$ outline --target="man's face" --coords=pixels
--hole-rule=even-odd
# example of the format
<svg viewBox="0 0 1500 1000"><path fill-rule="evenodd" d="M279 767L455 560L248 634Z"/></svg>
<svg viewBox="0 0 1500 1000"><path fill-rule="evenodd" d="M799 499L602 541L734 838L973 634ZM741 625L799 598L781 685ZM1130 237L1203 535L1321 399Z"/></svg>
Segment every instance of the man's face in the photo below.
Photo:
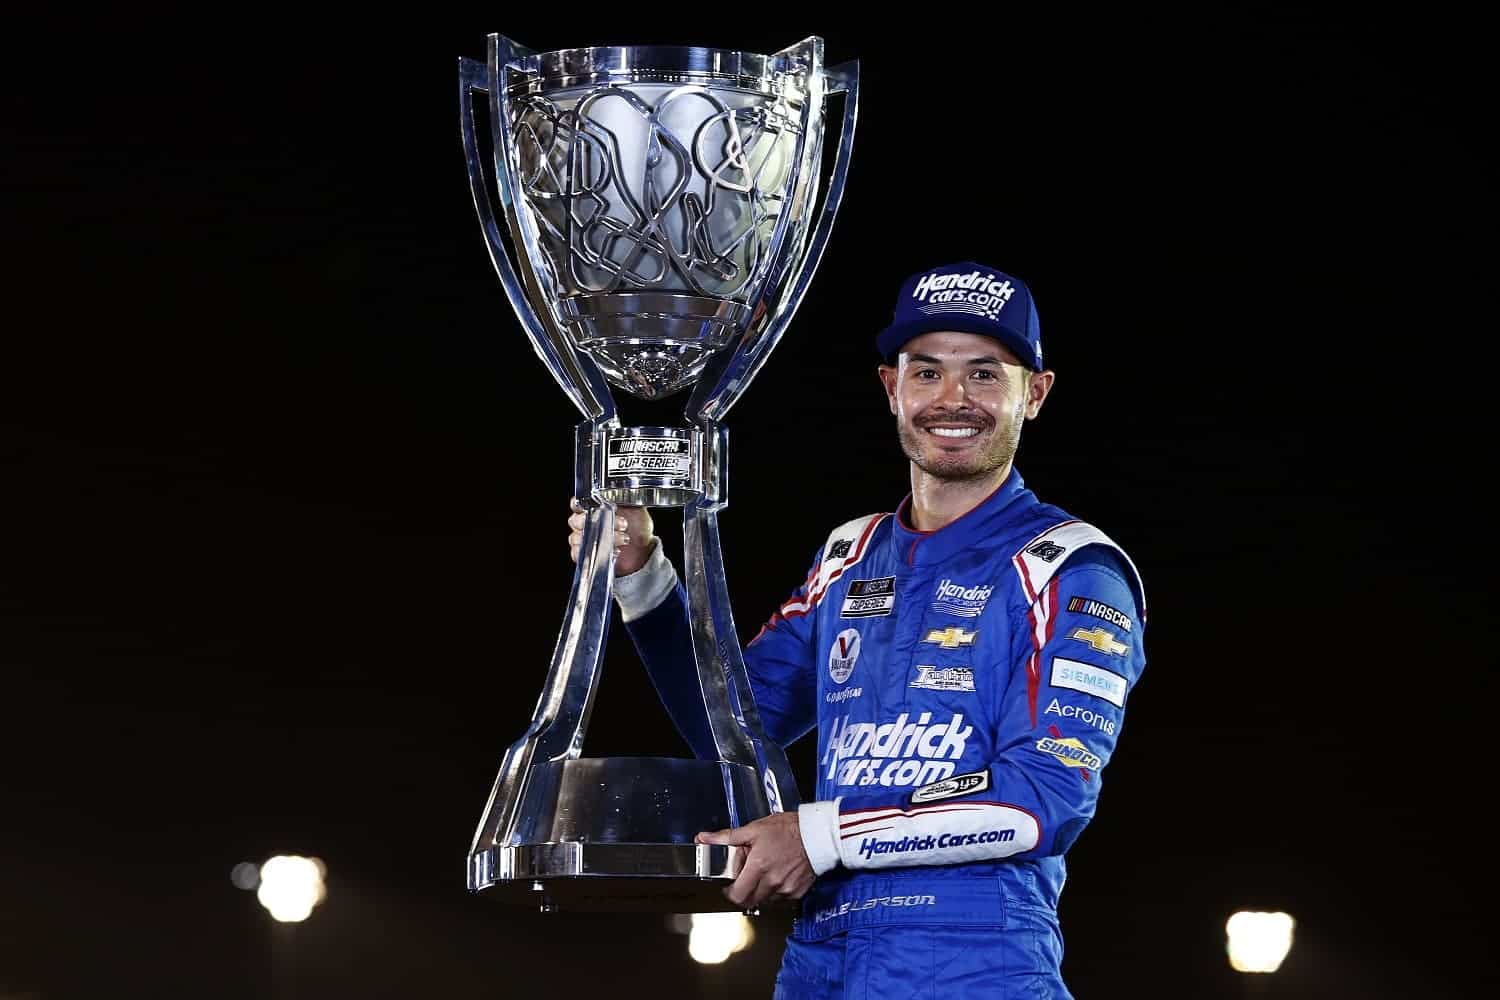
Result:
<svg viewBox="0 0 1500 1000"><path fill-rule="evenodd" d="M974 480L990 476L1010 463L1017 449L1023 420L1037 415L1053 381L1053 372L1031 373L1011 352L990 337L956 332L934 332L916 337L903 346L896 367L882 365L879 370L897 426L902 449L910 460L929 475L942 480Z"/></svg>

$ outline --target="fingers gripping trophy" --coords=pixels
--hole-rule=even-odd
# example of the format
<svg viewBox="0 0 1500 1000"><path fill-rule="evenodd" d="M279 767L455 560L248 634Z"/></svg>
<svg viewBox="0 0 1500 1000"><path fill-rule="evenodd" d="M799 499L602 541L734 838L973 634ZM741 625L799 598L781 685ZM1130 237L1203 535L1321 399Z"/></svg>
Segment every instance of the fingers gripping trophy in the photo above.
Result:
<svg viewBox="0 0 1500 1000"><path fill-rule="evenodd" d="M717 518L726 504L727 432L722 422L788 327L826 246L847 176L857 109L858 63L824 67L822 39L812 37L772 55L694 47L593 47L538 53L490 34L487 62L460 59L462 137L476 207L495 269L537 355L584 418L577 427L574 493L587 513L569 601L546 680L530 726L507 750L468 857L468 887L506 901L556 909L700 911L731 909L720 890L732 880L739 848L692 843L695 832L736 826L797 805L796 783L783 750L765 736L750 688L728 600ZM682 508L688 615L698 680L718 759L581 757L612 609L616 504ZM690 390L680 426L621 426L610 387L649 401ZM842 129L826 195L816 211L827 99L843 96ZM492 149L480 147L480 106L487 106Z"/></svg>

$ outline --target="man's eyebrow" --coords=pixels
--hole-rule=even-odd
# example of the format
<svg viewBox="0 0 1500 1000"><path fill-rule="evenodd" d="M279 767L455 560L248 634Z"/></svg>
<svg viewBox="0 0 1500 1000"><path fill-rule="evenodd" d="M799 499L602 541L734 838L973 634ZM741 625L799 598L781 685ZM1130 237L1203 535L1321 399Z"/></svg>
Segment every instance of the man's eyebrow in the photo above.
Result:
<svg viewBox="0 0 1500 1000"><path fill-rule="evenodd" d="M967 365L1004 365L1003 360L995 356L984 356L969 359ZM908 356L910 361L931 364L943 364L942 359L923 354L914 353Z"/></svg>

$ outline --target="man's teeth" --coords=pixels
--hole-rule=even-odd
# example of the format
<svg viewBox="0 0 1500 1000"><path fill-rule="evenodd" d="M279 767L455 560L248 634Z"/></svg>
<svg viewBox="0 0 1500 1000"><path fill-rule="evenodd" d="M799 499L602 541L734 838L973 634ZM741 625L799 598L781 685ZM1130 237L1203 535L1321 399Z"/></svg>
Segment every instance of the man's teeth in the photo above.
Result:
<svg viewBox="0 0 1500 1000"><path fill-rule="evenodd" d="M935 427L930 429L930 432L938 436L954 438L960 438L974 436L979 432L978 428L973 427L959 428L951 428Z"/></svg>

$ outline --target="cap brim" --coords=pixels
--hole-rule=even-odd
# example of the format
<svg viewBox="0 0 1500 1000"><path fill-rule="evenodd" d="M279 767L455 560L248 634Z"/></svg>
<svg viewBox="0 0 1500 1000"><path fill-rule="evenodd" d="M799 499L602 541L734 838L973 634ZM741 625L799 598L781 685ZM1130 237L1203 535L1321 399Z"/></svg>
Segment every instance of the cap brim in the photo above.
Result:
<svg viewBox="0 0 1500 1000"><path fill-rule="evenodd" d="M956 332L976 334L994 339L1003 346L1025 367L1034 371L1041 371L1031 346L1024 335L982 317L959 314L944 314L891 325L877 335L876 346L883 360L893 365L902 347L912 339L923 334L935 332Z"/></svg>

